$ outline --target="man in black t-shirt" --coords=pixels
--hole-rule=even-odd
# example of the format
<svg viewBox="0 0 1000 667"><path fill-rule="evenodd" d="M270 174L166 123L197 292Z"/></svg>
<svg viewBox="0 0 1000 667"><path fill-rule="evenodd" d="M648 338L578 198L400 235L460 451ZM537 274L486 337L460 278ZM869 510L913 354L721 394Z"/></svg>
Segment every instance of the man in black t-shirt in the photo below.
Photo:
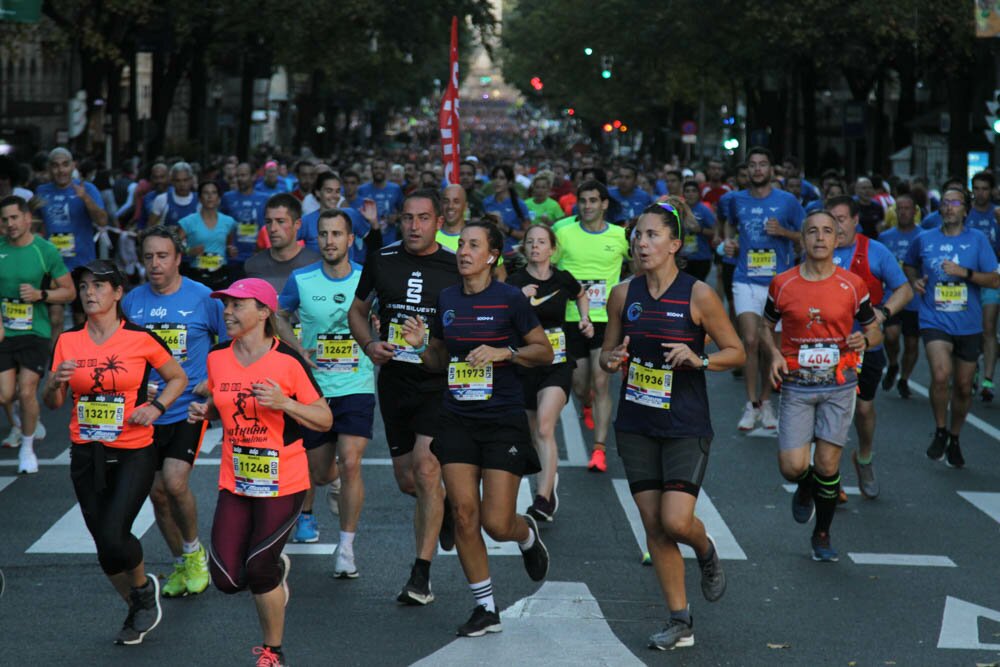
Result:
<svg viewBox="0 0 1000 667"><path fill-rule="evenodd" d="M433 318L441 290L458 282L459 277L454 253L438 244L435 237L443 222L440 204L434 190L417 190L405 199L401 219L401 240L384 248L369 259L363 270L349 315L352 336L365 353L381 368L378 374L378 399L399 490L418 498L414 525L418 554L409 579L397 599L404 604L425 605L434 600L429 577L430 562L437 549L439 534L442 548L449 550L454 546L453 532L442 485L440 464L431 449L446 384L445 374L426 371L420 359L421 348L415 348L406 343L402 333L403 322L409 317L422 317L428 325ZM379 332L374 337L369 323L372 302L376 297L378 301Z"/></svg>

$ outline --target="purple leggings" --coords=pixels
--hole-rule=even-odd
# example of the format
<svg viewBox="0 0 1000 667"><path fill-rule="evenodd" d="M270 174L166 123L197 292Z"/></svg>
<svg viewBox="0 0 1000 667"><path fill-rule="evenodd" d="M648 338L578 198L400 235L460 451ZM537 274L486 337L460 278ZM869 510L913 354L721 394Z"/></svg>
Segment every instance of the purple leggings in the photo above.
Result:
<svg viewBox="0 0 1000 667"><path fill-rule="evenodd" d="M220 490L213 522L210 556L210 569L214 584L222 593L233 594L248 588L254 595L267 593L281 584L280 555L303 504L306 491L279 497L257 498L237 495L227 490Z"/></svg>

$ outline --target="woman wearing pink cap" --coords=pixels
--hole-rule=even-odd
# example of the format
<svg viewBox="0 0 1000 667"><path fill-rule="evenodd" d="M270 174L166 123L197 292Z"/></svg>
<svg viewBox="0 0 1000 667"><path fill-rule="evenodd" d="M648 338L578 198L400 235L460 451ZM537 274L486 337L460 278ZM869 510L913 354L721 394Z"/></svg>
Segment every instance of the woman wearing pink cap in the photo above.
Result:
<svg viewBox="0 0 1000 667"><path fill-rule="evenodd" d="M307 457L302 444L302 428L325 432L333 425L331 413L304 360L293 349L275 337L274 313L278 311L277 294L267 281L249 277L233 283L229 288L211 293L224 301L224 323L231 340L218 345L207 355L208 387L212 395L206 403L192 403L189 408L189 422L220 418L224 430L219 481L219 495L213 523L210 565L213 582L223 592L233 594L248 588L254 596L263 635L263 643L254 649L258 667L275 667L287 664L281 646L289 592L287 582L290 560L281 552L297 517L310 484Z"/></svg>

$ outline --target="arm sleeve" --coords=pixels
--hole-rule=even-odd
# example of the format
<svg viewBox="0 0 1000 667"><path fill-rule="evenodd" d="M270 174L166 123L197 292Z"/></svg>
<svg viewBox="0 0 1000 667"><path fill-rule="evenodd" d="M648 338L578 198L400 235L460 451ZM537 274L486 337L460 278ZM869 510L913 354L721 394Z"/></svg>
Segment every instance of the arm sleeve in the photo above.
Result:
<svg viewBox="0 0 1000 667"><path fill-rule="evenodd" d="M300 293L299 293L296 272L293 272L289 280L287 280L279 297L279 307L283 310L290 312L295 310L299 307L300 301Z"/></svg>
<svg viewBox="0 0 1000 667"><path fill-rule="evenodd" d="M860 299L858 308L854 318L862 325L867 325L874 321L876 316L870 300L870 295L866 286L862 285L859 289L859 293Z"/></svg>

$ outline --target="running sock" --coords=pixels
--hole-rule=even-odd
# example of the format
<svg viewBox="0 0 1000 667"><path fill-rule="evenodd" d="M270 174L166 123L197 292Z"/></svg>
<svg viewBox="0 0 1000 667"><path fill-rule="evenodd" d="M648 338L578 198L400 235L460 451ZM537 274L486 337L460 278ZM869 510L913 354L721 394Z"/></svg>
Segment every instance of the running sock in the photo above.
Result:
<svg viewBox="0 0 1000 667"><path fill-rule="evenodd" d="M594 445L593 449L596 451L606 451L606 447L604 443L599 442L595 442Z"/></svg>
<svg viewBox="0 0 1000 667"><path fill-rule="evenodd" d="M282 655L282 649L281 645L274 646L263 644L263 648L271 650L274 653L278 655Z"/></svg>
<svg viewBox="0 0 1000 667"><path fill-rule="evenodd" d="M312 515L313 513L314 512L310 509L311 510L303 510L305 509L301 510L301 514L306 515Z"/></svg>
<svg viewBox="0 0 1000 667"><path fill-rule="evenodd" d="M715 547L711 540L708 540L709 545L709 549L704 556L697 555L697 560L700 565L705 565L711 561L715 553Z"/></svg>
<svg viewBox="0 0 1000 667"><path fill-rule="evenodd" d="M527 539L522 542L520 540L518 543L519 548L521 552L526 552L534 545L536 537L534 532L529 525L528 527L529 535Z"/></svg>
<svg viewBox="0 0 1000 667"><path fill-rule="evenodd" d="M857 458L857 462L862 465L869 465L872 461L873 457L873 453L870 453L866 458L859 454L858 453Z"/></svg>
<svg viewBox="0 0 1000 667"><path fill-rule="evenodd" d="M184 541L182 546L182 550L185 554L197 552L201 546L199 538L195 536L195 539L191 542Z"/></svg>
<svg viewBox="0 0 1000 667"><path fill-rule="evenodd" d="M798 484L799 490L805 492L811 492L812 486L812 481L813 469L810 464L799 477L792 481Z"/></svg>
<svg viewBox="0 0 1000 667"><path fill-rule="evenodd" d="M490 577L481 582L468 584L472 592L478 605L484 606L488 612L495 612L496 610L491 579Z"/></svg>
<svg viewBox="0 0 1000 667"><path fill-rule="evenodd" d="M838 501L840 482L840 476L839 471L830 476L824 476L813 470L812 476L813 480L813 494L816 510L816 521L814 533L828 533L831 525Z"/></svg>
<svg viewBox="0 0 1000 667"><path fill-rule="evenodd" d="M689 607L679 610L670 610L670 619L675 620L681 621L687 625L691 626L691 617Z"/></svg>
<svg viewBox="0 0 1000 667"><path fill-rule="evenodd" d="M342 550L346 552L352 552L354 538L356 533L353 532L339 531L339 545Z"/></svg>
<svg viewBox="0 0 1000 667"><path fill-rule="evenodd" d="M429 576L431 564L431 561L417 558L414 563L414 568L418 570L424 577L429 580Z"/></svg>
<svg viewBox="0 0 1000 667"><path fill-rule="evenodd" d="M23 435L22 433L21 444L22 451L25 451L31 453L33 452L33 448L34 434L30 435Z"/></svg>

